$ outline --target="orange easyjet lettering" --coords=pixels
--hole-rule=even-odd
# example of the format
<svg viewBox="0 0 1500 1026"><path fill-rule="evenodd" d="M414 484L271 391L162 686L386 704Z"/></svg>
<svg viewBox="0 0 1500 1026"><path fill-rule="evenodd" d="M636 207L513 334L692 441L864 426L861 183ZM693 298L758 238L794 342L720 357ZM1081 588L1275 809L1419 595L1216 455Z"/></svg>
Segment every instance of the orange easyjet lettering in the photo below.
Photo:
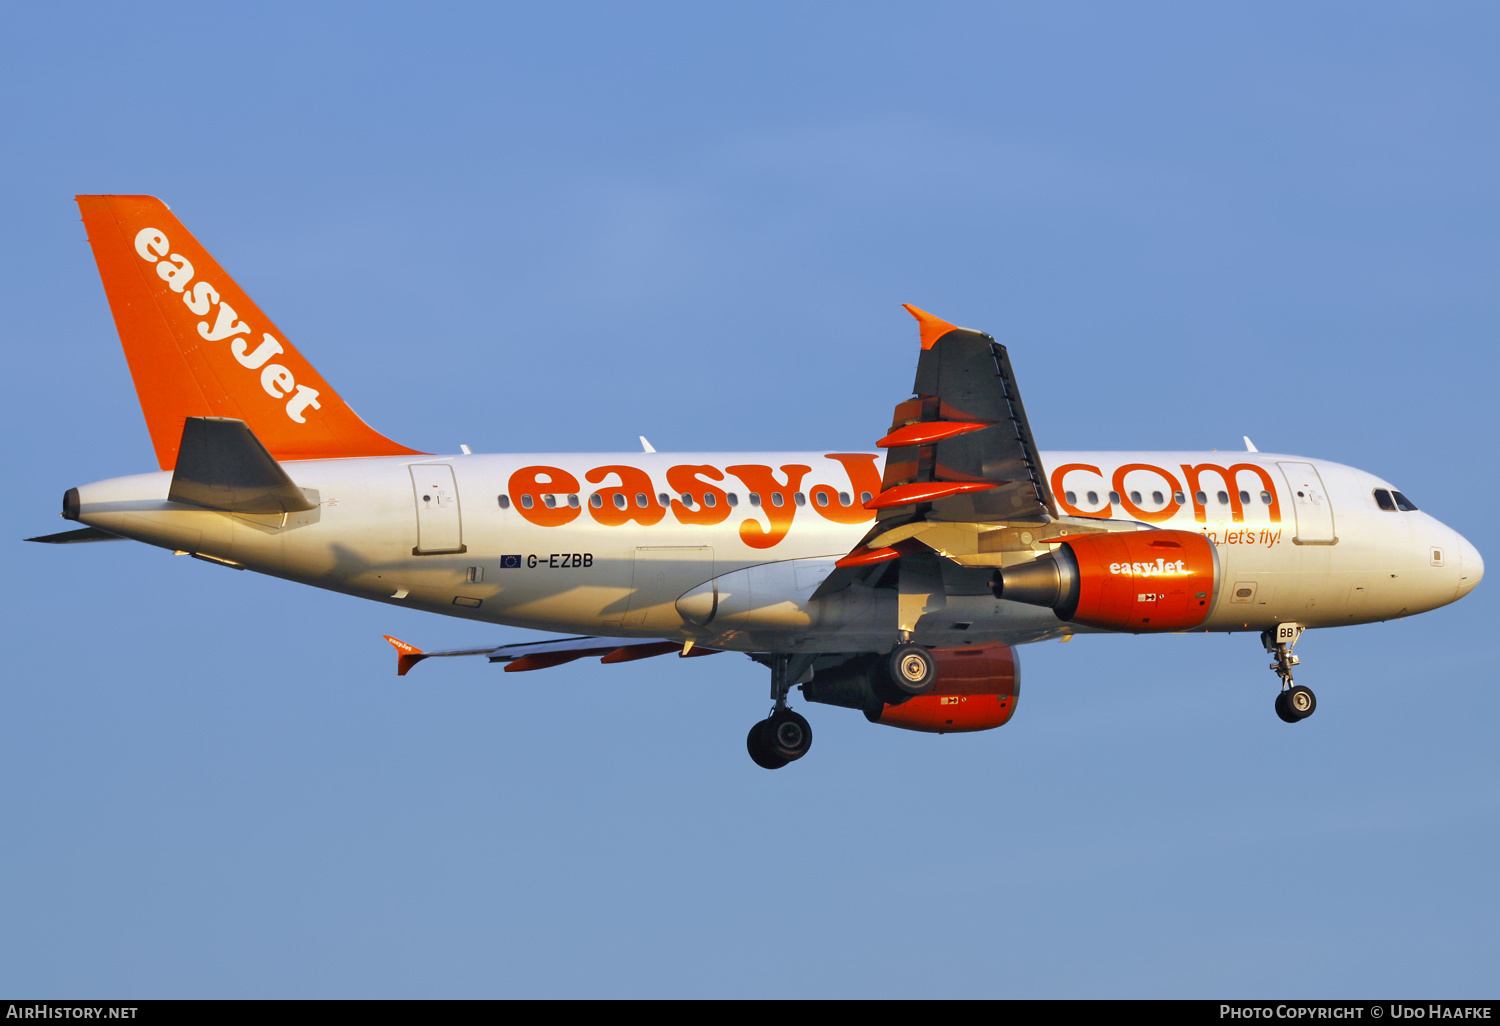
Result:
<svg viewBox="0 0 1500 1026"><path fill-rule="evenodd" d="M881 477L875 466L877 455L861 453L827 453L826 458L837 460L844 468L850 479L851 489L849 505L845 505L839 492L830 486L822 484L813 486L809 492L814 509L825 519L842 524L857 524L873 520L876 515L875 511L865 509L859 496L866 492L873 496L880 494Z"/></svg>
<svg viewBox="0 0 1500 1026"><path fill-rule="evenodd" d="M1206 508L1199 498L1208 491L1200 486L1200 475L1210 472L1216 475L1223 484L1228 496L1233 522L1243 522L1243 505L1238 484L1238 474L1242 471L1250 471L1258 476L1265 492L1270 496L1268 511L1271 522L1279 523L1281 519L1277 489L1266 467L1251 463L1237 463L1226 468L1215 464L1181 465L1192 502L1196 521L1204 524L1207 520Z"/></svg>
<svg viewBox="0 0 1500 1026"><path fill-rule="evenodd" d="M558 467L533 466L520 469L510 476L507 488L512 505L527 521L540 526L555 527L570 523L580 515L582 510L573 505L580 488L577 478Z"/></svg>
<svg viewBox="0 0 1500 1026"><path fill-rule="evenodd" d="M609 465L589 470L584 477L590 484L601 484L610 474L618 477L619 485L599 489L590 498L590 512L595 521L605 526L619 526L632 521L645 526L655 525L665 516L666 508L659 502L649 475L641 469L625 465Z"/></svg>
<svg viewBox="0 0 1500 1026"><path fill-rule="evenodd" d="M770 526L768 531L755 519L747 519L741 522L739 533L741 540L750 547L762 549L774 546L785 537L795 516L796 507L794 498L805 475L811 471L811 467L804 465L784 465L781 469L786 478L785 483L777 482L771 467L762 465L738 465L725 468L737 477L752 491L752 496L759 496L761 509L767 516Z"/></svg>
<svg viewBox="0 0 1500 1026"><path fill-rule="evenodd" d="M582 514L585 506L594 522L611 527L634 523L649 527L661 522L669 509L680 524L710 526L728 521L738 500L723 485L725 470L709 465L686 464L669 467L664 474L674 495L658 494L649 472L631 465L607 465L587 470L583 480L600 488L584 497L578 477L559 467L535 465L518 468L507 481L508 502L528 523L549 528L570 524ZM810 503L823 519L842 524L857 524L874 520L875 512L863 508L862 494L878 494L881 485L876 453L830 453L825 456L840 463L850 479L846 490L827 484L816 484L805 494L799 490L812 468L805 465L784 465L779 473L768 465L738 465L726 468L748 488L750 507L767 518L768 528L755 515L741 521L738 532L745 544L760 549L772 548L788 535L799 506Z"/></svg>
<svg viewBox="0 0 1500 1026"><path fill-rule="evenodd" d="M1212 463L1180 465L1185 479L1185 490L1171 471L1151 464L1133 463L1121 466L1108 475L1112 491L1106 504L1099 510L1083 510L1067 497L1070 492L1077 496L1078 486L1069 487L1067 479L1071 473L1086 472L1098 479L1101 491L1106 476L1100 467L1079 463L1061 464L1053 470L1049 479L1055 499L1060 509L1068 515L1104 519L1114 515L1114 502L1118 502L1126 515L1148 523L1158 523L1171 519L1187 503L1191 503L1196 523L1206 523L1209 518L1205 503L1209 490L1218 491L1220 487L1211 483L1206 487L1202 480L1205 475L1216 476L1226 494L1232 521L1238 523L1244 521L1244 508L1238 476L1243 472L1254 473L1259 481L1259 490L1267 494L1266 513L1271 523L1281 523L1279 497L1273 477L1266 467L1255 463L1237 463L1227 467ZM1145 472L1160 476L1167 499L1162 509L1153 511L1142 509L1125 485L1126 476L1135 472Z"/></svg>
<svg viewBox="0 0 1500 1026"><path fill-rule="evenodd" d="M1068 473L1075 470L1086 470L1103 479L1100 469L1096 466L1077 463L1059 465L1053 472L1050 478L1051 489L1058 505L1065 513L1075 516L1107 519L1113 515L1113 506L1109 502L1099 511L1084 511L1066 500L1067 490L1065 480Z"/></svg>

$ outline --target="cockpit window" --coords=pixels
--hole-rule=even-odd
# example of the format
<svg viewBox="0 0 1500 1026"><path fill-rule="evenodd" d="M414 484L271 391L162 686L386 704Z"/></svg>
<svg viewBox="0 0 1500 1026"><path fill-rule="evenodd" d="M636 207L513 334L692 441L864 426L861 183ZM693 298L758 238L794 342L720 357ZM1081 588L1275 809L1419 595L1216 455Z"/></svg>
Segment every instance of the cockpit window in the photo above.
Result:
<svg viewBox="0 0 1500 1026"><path fill-rule="evenodd" d="M1377 503L1380 509L1388 511L1394 511L1396 507L1395 503L1389 491L1385 489L1374 489L1374 495Z"/></svg>
<svg viewBox="0 0 1500 1026"><path fill-rule="evenodd" d="M1416 511L1417 507L1399 491L1393 491L1393 496L1396 501L1397 508L1401 511Z"/></svg>

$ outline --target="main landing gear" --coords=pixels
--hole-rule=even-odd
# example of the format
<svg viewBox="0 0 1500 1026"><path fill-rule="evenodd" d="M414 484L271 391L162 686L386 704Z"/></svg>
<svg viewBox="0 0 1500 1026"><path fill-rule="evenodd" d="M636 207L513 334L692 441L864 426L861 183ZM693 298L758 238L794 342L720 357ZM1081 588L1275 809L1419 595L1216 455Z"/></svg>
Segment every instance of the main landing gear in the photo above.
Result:
<svg viewBox="0 0 1500 1026"><path fill-rule="evenodd" d="M775 703L770 715L750 728L746 741L748 754L756 764L767 769L779 769L805 755L811 746L812 732L807 720L787 706L787 697L792 687L804 681L816 658L813 654L776 654L758 659L770 665L772 672L771 697ZM897 704L931 691L937 682L937 664L931 652L922 646L904 641L883 659L883 672L872 672L875 692L883 702Z"/></svg>
<svg viewBox="0 0 1500 1026"><path fill-rule="evenodd" d="M770 716L752 726L747 737L747 750L752 760L764 769L778 769L804 756L810 748L812 737L811 727L807 720L787 706L786 699L791 688L812 664L812 656L778 654L772 657L772 683L771 696L775 702Z"/></svg>
<svg viewBox="0 0 1500 1026"><path fill-rule="evenodd" d="M1282 679L1282 689L1275 700L1275 709L1279 718L1288 723L1294 723L1311 716L1316 709L1316 697L1310 689L1293 683L1292 668L1300 663L1299 658L1291 653L1304 628L1295 623L1281 623L1274 630L1262 631L1261 639L1265 650L1276 659L1269 667Z"/></svg>
<svg viewBox="0 0 1500 1026"><path fill-rule="evenodd" d="M937 664L930 651L922 646L908 642L898 645L887 658L887 669L891 682L903 697L913 697L923 694L932 689L937 680Z"/></svg>

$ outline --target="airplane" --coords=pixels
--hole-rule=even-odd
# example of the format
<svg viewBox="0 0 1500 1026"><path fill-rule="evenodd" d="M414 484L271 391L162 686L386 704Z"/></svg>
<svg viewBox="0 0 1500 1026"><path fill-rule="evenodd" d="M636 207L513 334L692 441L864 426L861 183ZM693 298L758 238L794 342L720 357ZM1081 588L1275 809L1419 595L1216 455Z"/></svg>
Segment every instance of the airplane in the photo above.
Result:
<svg viewBox="0 0 1500 1026"><path fill-rule="evenodd" d="M872 723L937 734L993 730L1013 718L1021 688L1017 646L1089 633L1256 632L1280 681L1274 711L1290 724L1316 711L1314 692L1292 679L1303 631L1407 616L1458 601L1480 582L1484 563L1475 547L1378 476L1341 464L1290 454L1243 452L1045 452L1035 445L1006 346L911 306L920 341L914 385L871 452L657 453L643 437L641 453L487 455L422 453L385 438L357 415L158 198L83 194L77 200L160 469L66 489L61 516L83 527L29 540L63 544L128 538L219 565L468 620L562 634L555 640L429 652L390 636L400 676L430 657L482 656L514 673L595 657L605 665L677 652L683 658L739 651L771 670L771 713L751 726L745 746L756 765L777 770L806 755L812 726L788 704L794 687L805 701L860 710Z"/></svg>

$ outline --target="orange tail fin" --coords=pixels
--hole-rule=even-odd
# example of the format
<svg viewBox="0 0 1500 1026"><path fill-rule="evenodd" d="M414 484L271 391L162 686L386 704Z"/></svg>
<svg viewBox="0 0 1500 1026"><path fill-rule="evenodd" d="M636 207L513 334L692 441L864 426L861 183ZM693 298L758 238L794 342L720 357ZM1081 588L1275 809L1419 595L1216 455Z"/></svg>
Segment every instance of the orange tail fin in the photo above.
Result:
<svg viewBox="0 0 1500 1026"><path fill-rule="evenodd" d="M376 432L360 419L184 227L160 200L147 196L77 196L77 200L161 468L174 468L186 417L225 417L243 420L276 460L403 455L418 454Z"/></svg>

